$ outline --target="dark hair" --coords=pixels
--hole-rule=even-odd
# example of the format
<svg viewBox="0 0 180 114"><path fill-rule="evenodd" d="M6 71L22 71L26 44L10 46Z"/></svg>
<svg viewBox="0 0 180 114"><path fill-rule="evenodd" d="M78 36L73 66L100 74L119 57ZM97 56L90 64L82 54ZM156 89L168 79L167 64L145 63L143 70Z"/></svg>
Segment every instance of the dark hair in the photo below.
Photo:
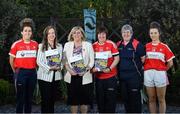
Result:
<svg viewBox="0 0 180 114"><path fill-rule="evenodd" d="M21 20L20 25L21 31L23 31L24 27L31 27L32 31L33 31L35 30L35 26L34 21L30 18L23 18L25 19Z"/></svg>
<svg viewBox="0 0 180 114"><path fill-rule="evenodd" d="M155 21L154 21L150 23L150 29L157 29L160 35L161 33L161 28L159 23Z"/></svg>
<svg viewBox="0 0 180 114"><path fill-rule="evenodd" d="M57 32L55 27L50 25L51 26L48 26L44 29L43 34L42 47L42 51L48 50L48 40L47 39L48 33L50 29L54 29L55 33L54 47L55 49L57 44L58 44L57 39Z"/></svg>
<svg viewBox="0 0 180 114"><path fill-rule="evenodd" d="M97 28L97 34L104 32L107 34L105 35L108 35L108 31L106 27L105 26L101 26Z"/></svg>

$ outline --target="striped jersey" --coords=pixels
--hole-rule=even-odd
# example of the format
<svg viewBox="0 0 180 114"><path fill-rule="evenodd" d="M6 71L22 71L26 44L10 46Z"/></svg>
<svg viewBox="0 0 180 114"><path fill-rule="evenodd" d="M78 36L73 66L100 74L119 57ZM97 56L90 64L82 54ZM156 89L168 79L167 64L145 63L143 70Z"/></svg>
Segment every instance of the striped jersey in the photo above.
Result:
<svg viewBox="0 0 180 114"><path fill-rule="evenodd" d="M95 53L98 52L107 52L108 54L107 67L110 67L114 60L114 57L112 56L115 56L119 54L119 52L116 45L112 41L108 40L106 40L104 44L99 44L98 41L93 44L93 48ZM110 78L116 75L117 75L117 70L118 69L114 68L108 73L97 73L95 74L97 78L101 79L105 79Z"/></svg>
<svg viewBox="0 0 180 114"><path fill-rule="evenodd" d="M13 43L13 45L12 45L10 50L9 55L14 57L14 68L17 69L15 68L20 68L31 69L36 68L37 64L36 66L36 58L38 46L38 43L37 42L32 40L28 43L26 43L22 40L24 39L21 39Z"/></svg>
<svg viewBox="0 0 180 114"><path fill-rule="evenodd" d="M153 69L165 71L167 70L166 62L167 62L173 59L174 58L175 58L174 54L173 53L167 45L163 43L160 43L156 45L152 44L152 42L147 44L146 45L146 57L144 66L144 70Z"/></svg>

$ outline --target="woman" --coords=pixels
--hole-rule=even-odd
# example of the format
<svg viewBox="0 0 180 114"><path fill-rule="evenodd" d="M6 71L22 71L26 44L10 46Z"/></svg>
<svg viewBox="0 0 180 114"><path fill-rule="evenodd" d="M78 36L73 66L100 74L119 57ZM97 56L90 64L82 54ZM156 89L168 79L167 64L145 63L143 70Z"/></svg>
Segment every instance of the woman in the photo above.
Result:
<svg viewBox="0 0 180 114"><path fill-rule="evenodd" d="M44 113L54 113L54 105L56 96L56 92L59 85L57 84L61 82L59 82L62 78L61 70L62 66L61 64L62 54L63 48L62 50L62 45L57 42L57 35L55 27L51 26L47 26L44 30L43 35L44 35L42 43L40 44L39 45L38 53L37 58L37 63L39 67L37 76L41 95L41 112Z"/></svg>
<svg viewBox="0 0 180 114"><path fill-rule="evenodd" d="M108 40L107 39L108 32L106 28L102 26L98 28L97 33L98 41L93 44L93 46L95 53L95 66L93 69L94 74L95 72L96 81L96 85L95 83L96 89L96 94L97 102L99 113L115 113L116 105L117 84L117 72L116 65L118 64L119 60L119 53L117 47L112 41Z"/></svg>
<svg viewBox="0 0 180 114"><path fill-rule="evenodd" d="M31 107L32 103L33 91L34 91L37 79L36 67L36 55L38 47L38 43L32 40L32 34L34 27L33 23L34 24L32 19L28 18L26 18L21 21L21 32L22 38L14 43L13 44L9 53L10 57L10 59L9 61L12 69L14 73L15 82L16 92L16 101L17 99L16 112L19 113L31 113Z"/></svg>
<svg viewBox="0 0 180 114"><path fill-rule="evenodd" d="M142 112L141 95L140 91L143 84L142 83L143 77L142 73L143 71L142 69L143 63L145 59L145 50L143 45L138 41L134 39L133 34L133 30L131 26L127 24L121 28L121 32L123 40L118 42L117 44L119 51L120 54L119 55L120 59L118 71L119 72L119 76L122 89L122 95L126 112L127 113L140 113Z"/></svg>
<svg viewBox="0 0 180 114"><path fill-rule="evenodd" d="M92 82L93 82L92 78L92 74L90 73L90 69L93 67L94 63L94 52L91 44L85 41L85 34L82 28L78 26L74 26L76 27L73 27L68 37L68 41L70 41L66 43L64 47L64 54L66 59L65 66L67 70L67 72L64 78L65 82L67 82L68 94L67 104L70 105L71 105L71 112L73 113L77 113L78 109L78 105L80 105L80 109L81 113L87 113L88 109L88 105L90 105L92 101L91 96L93 94L92 87Z"/></svg>
<svg viewBox="0 0 180 114"><path fill-rule="evenodd" d="M175 58L174 54L172 52L168 46L160 41L160 37L161 33L160 24L156 22L152 22L150 25L150 27L149 34L152 41L151 43L146 44L146 58L144 66L144 84L146 87L147 92L149 100L149 107L150 113L157 113L156 111L157 105L156 107L156 102L158 99L159 107L159 113L165 113L166 111L166 105L165 98L166 88L168 84L168 80L167 76L166 71L173 66L173 58Z"/></svg>

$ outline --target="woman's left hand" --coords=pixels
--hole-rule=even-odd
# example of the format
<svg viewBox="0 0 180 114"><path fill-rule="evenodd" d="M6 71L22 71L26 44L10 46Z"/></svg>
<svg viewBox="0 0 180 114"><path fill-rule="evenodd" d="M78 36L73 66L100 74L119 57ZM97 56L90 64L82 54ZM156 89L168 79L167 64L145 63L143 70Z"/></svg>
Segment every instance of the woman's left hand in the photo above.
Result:
<svg viewBox="0 0 180 114"><path fill-rule="evenodd" d="M102 70L104 71L102 72L107 73L111 71L111 69L110 68L106 68Z"/></svg>
<svg viewBox="0 0 180 114"><path fill-rule="evenodd" d="M86 73L84 72L82 73L77 74L80 76L82 76Z"/></svg>
<svg viewBox="0 0 180 114"><path fill-rule="evenodd" d="M87 70L82 73L79 73L79 76L83 76L84 74L90 70L90 68L88 67L85 69Z"/></svg>
<svg viewBox="0 0 180 114"><path fill-rule="evenodd" d="M49 69L52 70L60 70L62 69L58 66L53 66Z"/></svg>

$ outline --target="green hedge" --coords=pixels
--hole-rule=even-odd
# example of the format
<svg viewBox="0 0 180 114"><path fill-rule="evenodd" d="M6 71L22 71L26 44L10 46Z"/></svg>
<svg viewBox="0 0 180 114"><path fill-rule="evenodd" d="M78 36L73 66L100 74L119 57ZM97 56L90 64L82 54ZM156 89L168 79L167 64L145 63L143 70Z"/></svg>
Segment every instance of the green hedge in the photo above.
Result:
<svg viewBox="0 0 180 114"><path fill-rule="evenodd" d="M0 105L12 103L16 102L15 101L15 92L14 85L5 80L1 79L0 80Z"/></svg>
<svg viewBox="0 0 180 114"><path fill-rule="evenodd" d="M170 77L169 78L170 84L167 88L166 99L168 104L176 105L180 106L180 101L179 103L180 99L180 96L179 98L180 94L180 69L179 69Z"/></svg>

